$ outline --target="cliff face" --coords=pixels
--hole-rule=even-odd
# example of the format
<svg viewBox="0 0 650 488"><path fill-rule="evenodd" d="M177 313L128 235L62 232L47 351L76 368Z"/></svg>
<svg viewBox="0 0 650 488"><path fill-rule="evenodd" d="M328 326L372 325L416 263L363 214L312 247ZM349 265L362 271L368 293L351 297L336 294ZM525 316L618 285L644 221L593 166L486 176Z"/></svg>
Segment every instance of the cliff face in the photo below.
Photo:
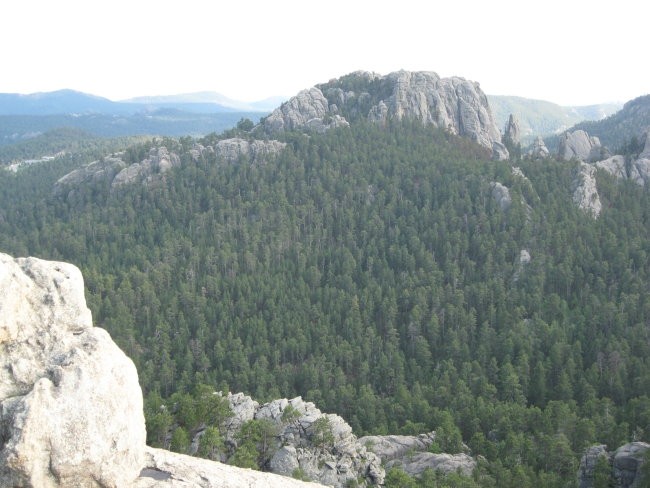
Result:
<svg viewBox="0 0 650 488"><path fill-rule="evenodd" d="M332 127L344 125L363 118L382 125L391 120L413 119L445 129L460 136L467 137L489 150L499 159L506 159L509 153L501 143L501 135L489 106L487 98L477 83L457 77L441 78L435 73L399 71L383 76L374 73L357 72L301 92L277 109L263 121L263 127L269 132L293 129L315 129L320 131Z"/></svg>
<svg viewBox="0 0 650 488"><path fill-rule="evenodd" d="M17 259L0 253L0 488L23 486L43 488L62 487L96 487L113 488L136 487L296 487L309 485L289 478L246 470L154 449L147 448L141 389L134 365L114 343L106 331L92 326L91 314L85 303L83 281L80 271L70 264L45 261L33 258Z"/></svg>

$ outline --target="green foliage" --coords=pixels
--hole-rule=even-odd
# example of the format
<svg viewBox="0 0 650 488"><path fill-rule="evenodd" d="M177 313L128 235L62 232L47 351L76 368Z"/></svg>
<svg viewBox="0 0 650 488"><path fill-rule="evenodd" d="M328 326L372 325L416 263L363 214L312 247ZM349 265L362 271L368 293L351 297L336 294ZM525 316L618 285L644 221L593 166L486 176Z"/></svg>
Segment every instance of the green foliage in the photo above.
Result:
<svg viewBox="0 0 650 488"><path fill-rule="evenodd" d="M231 461L232 464L242 467L249 467L251 459L255 459L255 464L254 469L262 469L267 465L277 448L275 438L278 434L276 425L267 419L253 419L244 423L236 436L238 442L238 446Z"/></svg>
<svg viewBox="0 0 650 488"><path fill-rule="evenodd" d="M174 429L171 439L170 450L183 454L187 454L189 449L190 443L190 438L188 433L183 427L179 426Z"/></svg>
<svg viewBox="0 0 650 488"><path fill-rule="evenodd" d="M291 473L292 478L299 480L308 482L311 481L305 472L302 468L297 468L293 470L292 475Z"/></svg>
<svg viewBox="0 0 650 488"><path fill-rule="evenodd" d="M385 488L416 488L417 486L416 481L402 470L402 469L394 467L387 471L385 479Z"/></svg>
<svg viewBox="0 0 650 488"><path fill-rule="evenodd" d="M281 419L283 424L293 424L298 421L298 419L303 415L296 408L289 404L285 408L282 413Z"/></svg>
<svg viewBox="0 0 650 488"><path fill-rule="evenodd" d="M229 464L243 468L259 470L258 458L259 454L254 444L245 442L237 448L233 456L229 460Z"/></svg>
<svg viewBox="0 0 650 488"><path fill-rule="evenodd" d="M312 423L310 440L314 446L326 448L332 446L335 439L332 430L332 426L329 417L325 416L321 416Z"/></svg>
<svg viewBox="0 0 650 488"><path fill-rule="evenodd" d="M594 473L593 488L611 488L615 486L614 480L612 474L612 467L609 462L606 456L599 456L599 457L594 468Z"/></svg>
<svg viewBox="0 0 650 488"><path fill-rule="evenodd" d="M224 450L225 447L223 438L218 428L214 427L207 427L200 439L200 441L197 456L213 460L219 460L221 454Z"/></svg>
<svg viewBox="0 0 650 488"><path fill-rule="evenodd" d="M197 162L189 154L192 138L157 140L179 154L183 164L147 187L138 185L114 192L103 182L86 185L61 198L52 198L52 184L83 161L72 157L27 168L17 174L0 171L0 250L16 255L70 261L81 267L95 324L105 328L136 364L144 391L149 443L163 446L179 425L189 436L205 426L219 428L226 412L214 407L213 385L249 393L259 400L298 395L346 418L358 435L436 431L452 451L463 441L488 460L481 486L557 486L574 479L577 462L585 447L596 442L616 446L633 437L646 441L650 426L650 345L648 338L650 263L650 191L601 175L598 182L604 210L598 220L586 218L571 202L572 164L549 161L542 165L520 161L528 182L512 175L510 164L485 160L481 149L467 141L409 122L381 128L360 122L351 127L314 135L286 134L288 149L267 165L226 165L208 153ZM260 441L242 441L236 462L261 465ZM513 197L510 209L503 213L491 196L492 180L508 185ZM149 145L132 146L125 157L138 161ZM519 252L528 249L532 262L520 267ZM218 135L200 140L203 145L216 143Z"/></svg>
<svg viewBox="0 0 650 488"><path fill-rule="evenodd" d="M639 483L639 488L650 488L650 449L647 449L644 454L643 463L640 469L640 473L641 477Z"/></svg>
<svg viewBox="0 0 650 488"><path fill-rule="evenodd" d="M255 125L253 121L248 118L241 118L237 123L236 128L240 131L245 132L249 132L253 129L254 125Z"/></svg>

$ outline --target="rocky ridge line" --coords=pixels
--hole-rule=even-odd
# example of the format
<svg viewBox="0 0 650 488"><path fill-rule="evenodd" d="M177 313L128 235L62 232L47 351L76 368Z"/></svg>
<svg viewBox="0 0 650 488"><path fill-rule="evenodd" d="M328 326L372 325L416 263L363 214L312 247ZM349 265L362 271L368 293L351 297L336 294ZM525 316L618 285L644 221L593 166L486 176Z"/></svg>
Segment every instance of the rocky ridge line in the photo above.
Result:
<svg viewBox="0 0 650 488"><path fill-rule="evenodd" d="M142 161L129 165L122 159L123 153L114 154L97 161L92 162L70 172L59 179L53 187L53 195L57 197L71 197L77 192L80 185L105 181L109 183L112 191L116 191L123 187L137 183L145 185L150 185L160 180L164 174L181 165L181 158L177 153L164 146L157 146L150 149L149 154ZM249 141L241 138L231 138L221 140L214 144L205 146L196 142L189 152L194 161L198 161L202 158L212 154L217 160L230 164L235 164L245 161L250 164L266 164L274 158L285 148L286 144L275 140L253 140Z"/></svg>

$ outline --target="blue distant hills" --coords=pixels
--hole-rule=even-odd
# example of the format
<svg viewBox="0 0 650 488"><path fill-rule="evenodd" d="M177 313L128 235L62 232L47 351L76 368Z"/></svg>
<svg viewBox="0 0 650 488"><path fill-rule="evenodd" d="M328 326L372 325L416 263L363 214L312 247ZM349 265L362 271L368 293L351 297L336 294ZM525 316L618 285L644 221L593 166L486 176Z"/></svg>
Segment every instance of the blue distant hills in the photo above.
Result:
<svg viewBox="0 0 650 488"><path fill-rule="evenodd" d="M285 98L275 97L251 103L233 100L214 92L203 92L168 96L146 97L117 101L73 90L66 89L57 91L28 94L0 93L0 146L30 139L51 130L63 127L78 128L96 136L111 137L131 135L144 135L176 136L187 135L198 136L231 128L242 118L248 118L256 122L280 104Z"/></svg>

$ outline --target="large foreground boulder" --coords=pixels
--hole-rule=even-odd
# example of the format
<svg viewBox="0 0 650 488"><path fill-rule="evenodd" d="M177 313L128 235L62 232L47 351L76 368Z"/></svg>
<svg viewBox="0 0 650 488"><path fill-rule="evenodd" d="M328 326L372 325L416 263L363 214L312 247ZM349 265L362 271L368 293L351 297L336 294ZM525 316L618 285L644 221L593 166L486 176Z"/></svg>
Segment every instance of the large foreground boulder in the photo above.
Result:
<svg viewBox="0 0 650 488"><path fill-rule="evenodd" d="M77 268L67 263L49 262L33 258L15 259L0 253L0 434L0 487L30 486L44 488L59 486L92 487L125 487L137 477L144 461L145 431L141 392L135 366L113 342L106 331L92 326L91 315L85 303L82 275Z"/></svg>
<svg viewBox="0 0 650 488"><path fill-rule="evenodd" d="M135 366L114 343L106 331L92 326L91 314L85 303L83 280L80 271L71 264L45 261L33 258L13 258L0 252L0 488L28 487L37 488L71 487L78 488L229 487L286 487L309 486L299 481L271 474L236 468L218 463L145 447L146 437L142 395Z"/></svg>

